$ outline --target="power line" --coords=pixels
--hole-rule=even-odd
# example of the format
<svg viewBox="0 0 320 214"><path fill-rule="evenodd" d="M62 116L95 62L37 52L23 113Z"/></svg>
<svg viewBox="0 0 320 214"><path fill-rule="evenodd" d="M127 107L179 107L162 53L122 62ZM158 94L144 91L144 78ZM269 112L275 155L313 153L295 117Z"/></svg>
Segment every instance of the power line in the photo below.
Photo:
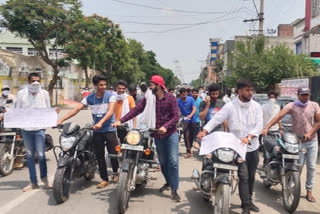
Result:
<svg viewBox="0 0 320 214"><path fill-rule="evenodd" d="M228 11L193 11L185 10L175 9L165 8L155 7L139 4L128 2L123 1L119 0L113 0L113 1L124 4L135 6L151 9L156 10L162 10L174 12L186 13L199 14L219 14L228 13ZM245 8L241 8L239 9L243 9ZM247 7L246 9L248 9Z"/></svg>
<svg viewBox="0 0 320 214"><path fill-rule="evenodd" d="M255 0L251 0L253 1L253 4L256 10L257 14L259 14L259 12L255 3Z"/></svg>

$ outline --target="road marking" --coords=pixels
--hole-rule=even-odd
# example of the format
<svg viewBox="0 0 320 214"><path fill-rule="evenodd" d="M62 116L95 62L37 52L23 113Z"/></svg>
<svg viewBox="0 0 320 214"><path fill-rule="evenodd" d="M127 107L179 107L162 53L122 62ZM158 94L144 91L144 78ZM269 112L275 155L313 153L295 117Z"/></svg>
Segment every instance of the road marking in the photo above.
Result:
<svg viewBox="0 0 320 214"><path fill-rule="evenodd" d="M28 192L22 192L23 194L13 200L9 202L5 205L1 207L0 208L2 214L6 214L14 208L19 205L26 200L36 193L40 191L42 189L38 189ZM50 178L49 176L49 181L53 180L53 177L55 176L51 176Z"/></svg>

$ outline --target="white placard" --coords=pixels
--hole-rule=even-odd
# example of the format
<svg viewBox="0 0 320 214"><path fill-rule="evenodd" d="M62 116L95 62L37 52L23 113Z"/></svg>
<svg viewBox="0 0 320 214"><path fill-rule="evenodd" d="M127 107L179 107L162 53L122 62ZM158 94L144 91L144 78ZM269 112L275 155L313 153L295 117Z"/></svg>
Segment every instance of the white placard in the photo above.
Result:
<svg viewBox="0 0 320 214"><path fill-rule="evenodd" d="M217 131L204 137L201 142L200 153L198 154L203 155L205 155L211 153L216 150L223 147L232 149L239 154L242 159L245 160L247 149L247 145L245 145L241 144L241 140L238 139L234 134L226 132Z"/></svg>
<svg viewBox="0 0 320 214"><path fill-rule="evenodd" d="M57 114L54 108L9 108L11 109L7 109L7 111L4 115L4 127L7 128L47 128L51 127L56 126L57 122Z"/></svg>

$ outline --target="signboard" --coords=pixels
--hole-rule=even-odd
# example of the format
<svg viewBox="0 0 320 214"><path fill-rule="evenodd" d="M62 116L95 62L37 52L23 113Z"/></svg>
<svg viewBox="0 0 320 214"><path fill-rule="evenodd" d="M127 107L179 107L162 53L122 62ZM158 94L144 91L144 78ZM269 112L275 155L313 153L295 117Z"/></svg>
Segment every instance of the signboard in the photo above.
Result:
<svg viewBox="0 0 320 214"><path fill-rule="evenodd" d="M283 96L290 96L295 99L296 97L297 99L297 91L299 87L308 88L309 88L309 78L303 78L299 79L291 79L283 80L281 81L280 90L280 95Z"/></svg>

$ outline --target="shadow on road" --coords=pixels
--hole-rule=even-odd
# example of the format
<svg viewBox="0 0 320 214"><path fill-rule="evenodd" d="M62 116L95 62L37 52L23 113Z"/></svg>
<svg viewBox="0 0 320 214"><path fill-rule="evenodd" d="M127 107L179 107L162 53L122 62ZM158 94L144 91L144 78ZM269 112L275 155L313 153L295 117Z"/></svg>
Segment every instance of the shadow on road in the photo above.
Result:
<svg viewBox="0 0 320 214"><path fill-rule="evenodd" d="M25 187L31 182L27 180L25 181L4 181L2 182L1 180L1 186L0 191L14 190L18 190L21 189L21 190Z"/></svg>

